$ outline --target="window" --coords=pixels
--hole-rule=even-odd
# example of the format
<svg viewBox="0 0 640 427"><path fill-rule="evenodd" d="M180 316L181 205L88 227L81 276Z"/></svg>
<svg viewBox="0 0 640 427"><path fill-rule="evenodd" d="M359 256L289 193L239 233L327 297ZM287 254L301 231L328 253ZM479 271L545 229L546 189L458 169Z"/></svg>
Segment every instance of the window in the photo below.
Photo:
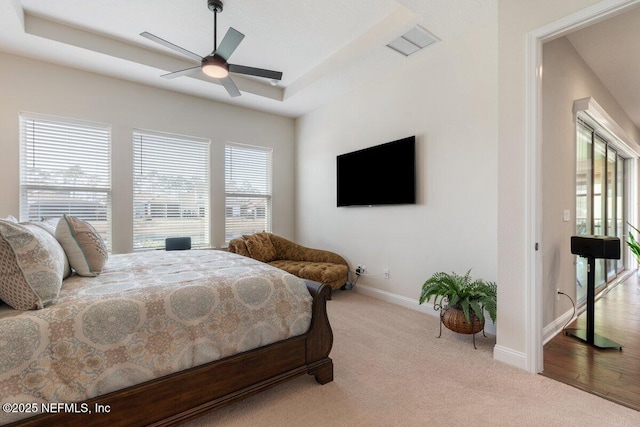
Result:
<svg viewBox="0 0 640 427"><path fill-rule="evenodd" d="M133 221L133 250L152 249L160 249L165 247L165 239L169 237L191 237L192 247L210 247L209 231L210 157L210 141L198 138L139 130L134 130L133 137L134 158L133 197L134 216Z"/></svg>
<svg viewBox="0 0 640 427"><path fill-rule="evenodd" d="M272 149L268 148L228 143L225 147L225 242L242 235L265 231L271 232L271 219L272 213L271 204L272 182Z"/></svg>
<svg viewBox="0 0 640 427"><path fill-rule="evenodd" d="M93 225L103 238L110 251L111 247L111 131L110 125L32 114L20 114L20 217L22 221L35 221L48 218L60 217L65 213L87 221Z"/></svg>
<svg viewBox="0 0 640 427"><path fill-rule="evenodd" d="M577 235L604 235L618 237L624 242L625 230L625 189L626 175L625 160L618 151L610 138L578 118L577 125L576 230ZM597 289L602 287L608 282L616 278L619 272L624 269L624 257L620 260L596 260L595 284ZM584 301L586 297L587 277L586 260L578 256L576 265L577 281L577 295L579 301Z"/></svg>

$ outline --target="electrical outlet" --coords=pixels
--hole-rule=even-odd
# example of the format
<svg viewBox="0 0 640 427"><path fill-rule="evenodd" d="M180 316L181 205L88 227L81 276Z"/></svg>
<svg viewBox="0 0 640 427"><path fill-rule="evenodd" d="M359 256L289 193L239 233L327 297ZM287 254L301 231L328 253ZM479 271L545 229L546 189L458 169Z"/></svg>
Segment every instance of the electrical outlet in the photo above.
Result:
<svg viewBox="0 0 640 427"><path fill-rule="evenodd" d="M560 292L561 292L560 288L557 288L556 291L556 300L559 301L560 299L560 294L561 296Z"/></svg>
<svg viewBox="0 0 640 427"><path fill-rule="evenodd" d="M360 266L361 270L361 274L364 274L366 271L366 266L364 265L362 265Z"/></svg>
<svg viewBox="0 0 640 427"><path fill-rule="evenodd" d="M389 279L389 269L387 268L385 268L384 273L384 277L385 279Z"/></svg>

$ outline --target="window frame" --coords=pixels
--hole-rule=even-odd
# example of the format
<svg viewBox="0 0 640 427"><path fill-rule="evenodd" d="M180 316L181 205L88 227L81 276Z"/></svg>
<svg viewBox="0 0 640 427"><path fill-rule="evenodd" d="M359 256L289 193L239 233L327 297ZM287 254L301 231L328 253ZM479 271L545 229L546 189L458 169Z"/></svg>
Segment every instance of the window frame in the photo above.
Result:
<svg viewBox="0 0 640 427"><path fill-rule="evenodd" d="M132 251L165 249L165 237L192 237L192 248L211 248L211 139L138 128L132 130L132 198L133 202L132 219ZM192 185L192 194L188 197L195 197L195 201L182 198L186 193L179 189L172 192L150 192L147 197L156 197L160 200L138 200L142 184L139 180L145 169L161 167L160 175L156 169L154 177L167 176L162 174L176 174L171 177L187 185ZM144 225L156 220L158 227L145 227ZM162 237L153 236L152 229ZM146 245L139 242L151 242ZM164 220L164 224L159 223Z"/></svg>
<svg viewBox="0 0 640 427"><path fill-rule="evenodd" d="M19 172L20 200L19 215L21 221L38 221L43 219L60 217L64 214L75 216L92 224L104 240L108 250L112 251L112 210L113 206L112 193L112 128L110 124L64 117L27 112L19 112L19 145L20 155ZM79 154L83 138L91 143L91 149L104 144L101 150L78 160L82 163L91 162L92 166L89 171L96 172L92 175L100 184L92 185L70 185L65 183L37 182L35 175L29 172L27 162L34 164L37 160L35 156L42 156L45 160L42 167L50 166L55 171L60 164L67 164L71 157L70 153ZM50 193L57 196L51 199L43 198L45 204L49 200L49 207L38 211L37 217L31 214L31 197L34 192ZM46 137L37 142L33 132L35 124L39 124ZM94 195L91 200L76 198L79 203L73 206L74 196L81 195ZM36 146L43 143L52 144L36 152ZM69 148L70 144L76 144L74 152ZM104 224L99 220L104 214Z"/></svg>
<svg viewBox="0 0 640 427"><path fill-rule="evenodd" d="M250 234L263 231L268 232L272 232L273 212L273 148L264 146L253 145L230 142L225 142L224 165L225 202L224 215L224 231L225 235L224 244L227 245L229 241L244 234ZM264 180L260 182L257 191L241 191L229 189L231 182L229 178L230 166L230 160L229 155L234 152L241 153L265 153L265 173ZM256 206L254 213L242 212L241 206L236 215L235 214L229 215L229 212L234 212L233 208L238 206L230 206L229 199L243 199L264 200L264 206ZM230 226L230 218L242 218L243 214L246 217L254 216L254 219L264 218L264 221L258 221L262 226L241 228L234 226ZM248 170L243 170L242 173L248 173Z"/></svg>

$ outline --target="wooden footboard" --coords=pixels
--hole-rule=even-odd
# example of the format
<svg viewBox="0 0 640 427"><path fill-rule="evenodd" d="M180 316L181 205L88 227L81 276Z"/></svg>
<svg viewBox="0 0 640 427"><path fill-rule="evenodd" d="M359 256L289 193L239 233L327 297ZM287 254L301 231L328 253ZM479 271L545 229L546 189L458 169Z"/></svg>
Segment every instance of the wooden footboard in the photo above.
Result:
<svg viewBox="0 0 640 427"><path fill-rule="evenodd" d="M311 325L306 334L275 343L187 370L94 398L76 405L64 408L58 414L43 414L14 423L9 426L50 426L54 425L77 426L99 426L132 425L168 426L175 425L249 396L303 374L312 374L321 385L333 380L333 363L329 356L333 341L333 336L326 312L326 302L331 296L331 287L306 280L309 291L313 297L313 309Z"/></svg>

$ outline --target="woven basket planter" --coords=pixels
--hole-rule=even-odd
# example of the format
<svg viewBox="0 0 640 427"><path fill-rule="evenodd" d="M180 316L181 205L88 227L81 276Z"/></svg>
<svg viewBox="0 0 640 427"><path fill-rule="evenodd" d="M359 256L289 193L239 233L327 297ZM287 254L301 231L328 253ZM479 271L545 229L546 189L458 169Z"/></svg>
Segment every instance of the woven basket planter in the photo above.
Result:
<svg viewBox="0 0 640 427"><path fill-rule="evenodd" d="M484 319L480 320L472 311L470 314L471 323L467 321L462 310L455 308L447 308L442 315L442 322L446 327L452 331L464 334L474 334L483 330L484 326Z"/></svg>

